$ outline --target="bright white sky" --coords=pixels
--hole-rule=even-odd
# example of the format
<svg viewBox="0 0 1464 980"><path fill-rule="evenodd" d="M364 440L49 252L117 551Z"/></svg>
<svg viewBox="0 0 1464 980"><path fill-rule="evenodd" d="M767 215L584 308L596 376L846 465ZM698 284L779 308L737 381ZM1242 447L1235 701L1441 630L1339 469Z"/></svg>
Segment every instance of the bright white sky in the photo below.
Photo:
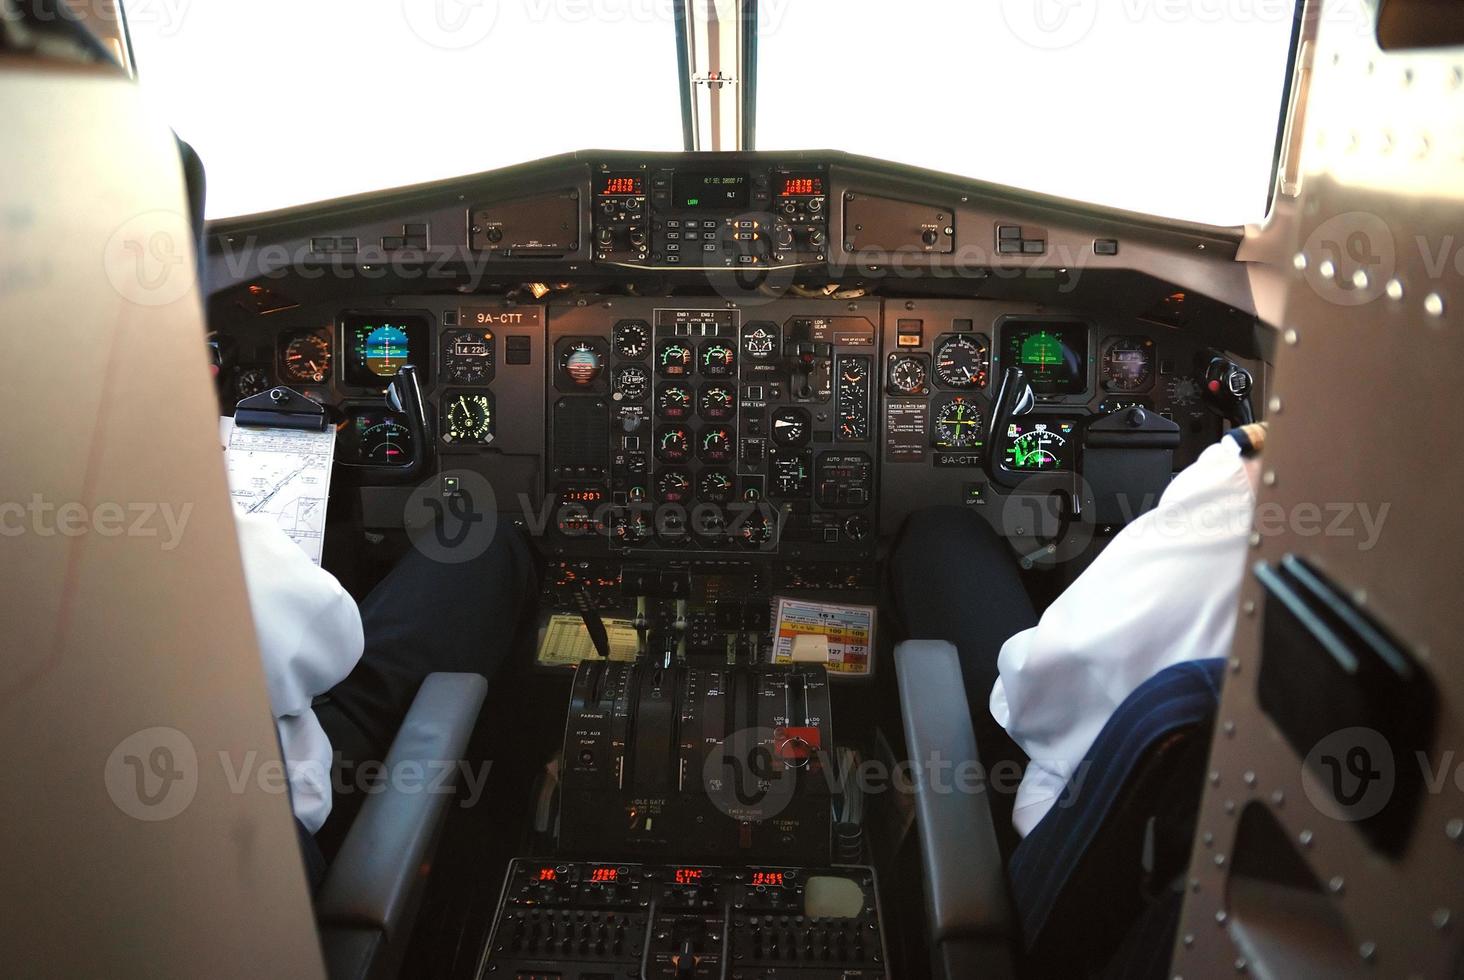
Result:
<svg viewBox="0 0 1464 980"><path fill-rule="evenodd" d="M1223 224L1263 218L1294 6L1288 0L764 0L760 4L757 149L839 149L1133 210ZM209 217L223 217L485 170L579 148L680 150L680 109L670 0L124 0L140 79L181 136L197 147L209 171Z"/></svg>

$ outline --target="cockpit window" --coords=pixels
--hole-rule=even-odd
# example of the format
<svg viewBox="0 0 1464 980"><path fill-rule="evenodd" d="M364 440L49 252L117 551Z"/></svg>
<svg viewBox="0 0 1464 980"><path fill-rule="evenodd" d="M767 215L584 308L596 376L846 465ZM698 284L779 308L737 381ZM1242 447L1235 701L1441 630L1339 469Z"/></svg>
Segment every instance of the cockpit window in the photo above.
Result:
<svg viewBox="0 0 1464 980"><path fill-rule="evenodd" d="M139 81L174 129L198 151L208 170L207 217L220 218L477 172L581 148L681 150L682 136L674 24L670 4L536 0L308 0L123 0Z"/></svg>
<svg viewBox="0 0 1464 980"><path fill-rule="evenodd" d="M964 3L873 0L778 0L759 4L756 138L759 149L833 148L1086 201L1174 218L1229 225L1259 220L1265 216L1296 6L1289 0L996 0Z"/></svg>

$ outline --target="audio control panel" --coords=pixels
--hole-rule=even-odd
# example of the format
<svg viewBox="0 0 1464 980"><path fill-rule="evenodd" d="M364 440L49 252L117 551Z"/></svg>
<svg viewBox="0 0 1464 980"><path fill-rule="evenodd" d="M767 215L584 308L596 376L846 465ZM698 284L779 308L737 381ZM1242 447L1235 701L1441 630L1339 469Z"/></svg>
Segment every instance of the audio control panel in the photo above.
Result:
<svg viewBox="0 0 1464 980"><path fill-rule="evenodd" d="M829 183L826 165L812 164L788 167L748 161L734 166L704 164L659 168L648 164L603 163L595 167L593 189L593 240L596 260L639 266L700 269L727 269L794 265L827 260Z"/></svg>
<svg viewBox="0 0 1464 980"><path fill-rule="evenodd" d="M875 878L869 867L843 866L821 871L789 867L726 867L519 859L510 864L494 925L478 975L481 980L551 977L557 980L606 980L630 977L705 980L754 977L763 980L872 980L889 977Z"/></svg>

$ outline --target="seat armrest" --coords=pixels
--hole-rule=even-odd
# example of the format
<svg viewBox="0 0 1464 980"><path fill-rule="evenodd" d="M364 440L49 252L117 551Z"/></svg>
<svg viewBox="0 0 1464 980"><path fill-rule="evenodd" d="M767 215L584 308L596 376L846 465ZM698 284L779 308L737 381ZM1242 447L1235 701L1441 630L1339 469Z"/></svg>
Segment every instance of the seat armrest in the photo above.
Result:
<svg viewBox="0 0 1464 980"><path fill-rule="evenodd" d="M424 680L385 759L386 773L420 773L408 786L392 780L363 804L326 876L316 902L317 919L322 927L347 926L381 930L387 943L401 937L395 934L411 925L406 921L419 871L428 856L456 783L462 757L486 694L487 680L475 673L433 673ZM451 766L451 776L443 782L443 766Z"/></svg>
<svg viewBox="0 0 1464 980"><path fill-rule="evenodd" d="M964 774L979 757L958 654L952 643L935 640L908 640L897 645L894 653L907 749L913 766L915 807L930 933L936 965L977 959L989 966L994 961L1009 965L1013 923L1005 873L984 776L977 791L970 792L967 779L952 779L952 763Z"/></svg>

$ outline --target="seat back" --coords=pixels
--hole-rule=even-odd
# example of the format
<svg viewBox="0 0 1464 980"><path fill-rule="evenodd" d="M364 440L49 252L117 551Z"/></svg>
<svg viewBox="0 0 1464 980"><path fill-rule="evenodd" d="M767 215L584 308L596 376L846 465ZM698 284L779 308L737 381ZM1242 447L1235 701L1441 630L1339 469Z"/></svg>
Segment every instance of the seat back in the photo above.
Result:
<svg viewBox="0 0 1464 980"><path fill-rule="evenodd" d="M6 120L6 175L0 186L0 317L8 357L0 389L0 643L0 744L7 748L0 800L6 914L0 918L6 973L18 976L322 976L323 968L245 591L221 455L177 146L165 125L148 115L135 85L113 67L0 52L0 116Z"/></svg>

